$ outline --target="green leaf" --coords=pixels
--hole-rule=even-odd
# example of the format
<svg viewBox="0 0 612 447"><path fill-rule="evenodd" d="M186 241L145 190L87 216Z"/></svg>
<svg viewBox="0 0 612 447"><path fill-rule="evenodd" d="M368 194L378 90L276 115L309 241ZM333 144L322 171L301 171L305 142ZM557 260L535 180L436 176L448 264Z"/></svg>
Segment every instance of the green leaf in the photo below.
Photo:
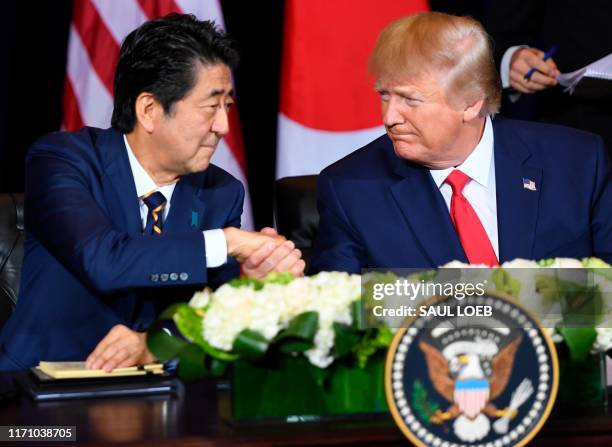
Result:
<svg viewBox="0 0 612 447"><path fill-rule="evenodd" d="M244 276L243 277L235 278L231 280L228 284L232 287L236 288L243 287L251 287L255 290L260 290L263 288L264 284L260 281L256 279Z"/></svg>
<svg viewBox="0 0 612 447"><path fill-rule="evenodd" d="M544 300L550 302L560 302L561 310L563 317L563 326L570 327L593 327L600 323L605 311L602 293L597 284L589 284L589 281L575 281L563 279L556 275L542 275L535 276L536 291L541 294Z"/></svg>
<svg viewBox="0 0 612 447"><path fill-rule="evenodd" d="M353 329L359 330L365 327L365 322L363 308L363 296L362 299L356 300L351 303L351 312L353 324L352 325Z"/></svg>
<svg viewBox="0 0 612 447"><path fill-rule="evenodd" d="M173 306L161 315L163 317L155 321L151 326L147 334L147 347L159 361L166 361L174 359L178 359L179 363L178 370L178 374L181 379L185 381L192 381L208 375L205 365L206 354L198 344L191 344L180 338L172 335L164 328L164 324L171 319L167 318L177 309L177 306Z"/></svg>
<svg viewBox="0 0 612 447"><path fill-rule="evenodd" d="M437 276L438 272L434 269L435 270L426 270L411 274L407 276L407 279L412 282L430 282L434 280Z"/></svg>
<svg viewBox="0 0 612 447"><path fill-rule="evenodd" d="M359 343L355 346L354 353L358 365L361 369L365 367L370 357L376 353L380 349L385 349L390 345L393 338L393 333L390 328L383 328L369 329L363 334Z"/></svg>
<svg viewBox="0 0 612 447"><path fill-rule="evenodd" d="M209 355L221 361L229 362L236 361L239 357L238 355L218 349L210 345L203 337L202 318L199 314L197 309L193 308L187 304L180 304L176 308L173 319L180 332L190 341L198 345Z"/></svg>
<svg viewBox="0 0 612 447"><path fill-rule="evenodd" d="M329 378L330 370L326 368L320 368L308 362L307 365L307 369L311 376L315 382L319 387L323 387L327 379Z"/></svg>
<svg viewBox="0 0 612 447"><path fill-rule="evenodd" d="M554 275L535 275L536 292L542 295L543 299L550 302L559 300L559 293L560 289L559 282L558 278Z"/></svg>
<svg viewBox="0 0 612 447"><path fill-rule="evenodd" d="M188 343L183 340L168 333L164 327L165 320L159 319L152 324L147 333L147 347L156 358L161 361L167 361L178 357L180 352Z"/></svg>
<svg viewBox="0 0 612 447"><path fill-rule="evenodd" d="M604 261L598 258L591 257L582 259L582 263L585 268L589 268L594 273L601 276L605 278L609 281L612 281L612 266Z"/></svg>
<svg viewBox="0 0 612 447"><path fill-rule="evenodd" d="M279 284L284 285L288 284L294 280L295 278L291 273L287 272L271 272L265 277L263 282L266 284Z"/></svg>
<svg viewBox="0 0 612 447"><path fill-rule="evenodd" d="M591 349L594 342L597 337L597 333L594 328L574 327L562 327L557 330L562 335L570 353L570 357L573 362L580 362L585 360Z"/></svg>
<svg viewBox="0 0 612 447"><path fill-rule="evenodd" d="M268 349L269 343L264 336L257 332L247 329L243 329L237 336L234 342L232 351L239 355L240 359L255 361L260 359L264 356Z"/></svg>
<svg viewBox="0 0 612 447"><path fill-rule="evenodd" d="M361 335L350 326L336 322L333 325L335 335L333 351L335 358L340 358L352 352L361 339Z"/></svg>
<svg viewBox="0 0 612 447"><path fill-rule="evenodd" d="M186 344L179 354L178 376L186 382L191 382L206 376L208 372L205 367L205 358L206 356L203 350L198 346L194 344Z"/></svg>
<svg viewBox="0 0 612 447"><path fill-rule="evenodd" d="M149 350L157 359L163 362L174 359L179 359L181 351L190 345L182 339L171 334L164 326L172 317L180 304L168 307L150 327L147 332L146 343Z"/></svg>
<svg viewBox="0 0 612 447"><path fill-rule="evenodd" d="M235 288L244 287L251 287L255 290L261 290L267 284L279 284L284 285L289 283L296 278L289 272L271 272L262 280L257 279L244 276L232 279L229 283L229 285Z"/></svg>
<svg viewBox="0 0 612 447"><path fill-rule="evenodd" d="M496 290L510 295L516 297L520 297L521 284L519 280L512 277L508 271L502 268L497 268L499 269L494 269L491 275L491 278L495 286Z"/></svg>
<svg viewBox="0 0 612 447"><path fill-rule="evenodd" d="M588 257L590 258L584 258L581 260L582 264L585 268L610 269L612 267L611 265L602 260L598 258L592 257Z"/></svg>
<svg viewBox="0 0 612 447"><path fill-rule="evenodd" d="M228 366L228 362L221 361L209 356L206 360L208 366L208 370L212 376L217 377L224 375L226 371Z"/></svg>
<svg viewBox="0 0 612 447"><path fill-rule="evenodd" d="M390 346L393 339L394 335L393 331L389 328L385 327L386 328L378 328L376 337L374 341L375 345L380 348L386 348Z"/></svg>
<svg viewBox="0 0 612 447"><path fill-rule="evenodd" d="M316 334L318 327L318 313L315 311L309 311L298 315L292 319L287 328L279 334L276 338L277 341L290 337L296 337L304 339L312 340Z"/></svg>
<svg viewBox="0 0 612 447"><path fill-rule="evenodd" d="M278 345L277 347L279 351L285 354L296 353L301 353L306 351L312 348L314 344L312 341L288 340Z"/></svg>
<svg viewBox="0 0 612 447"><path fill-rule="evenodd" d="M299 352L304 352L312 347L314 338L318 329L318 313L314 311L309 311L296 316L289 324L287 328L279 333L275 338L272 343L276 345L280 351L284 353Z"/></svg>
<svg viewBox="0 0 612 447"><path fill-rule="evenodd" d="M202 322L203 318L199 315L197 310L185 303L183 303L177 307L173 317L173 319L177 327L184 336L189 340L201 345L204 341L202 331L203 331Z"/></svg>
<svg viewBox="0 0 612 447"><path fill-rule="evenodd" d="M428 393L426 388L418 379L413 384L412 403L415 410L421 421L429 425L431 418L436 412L440 408L438 403L428 399Z"/></svg>

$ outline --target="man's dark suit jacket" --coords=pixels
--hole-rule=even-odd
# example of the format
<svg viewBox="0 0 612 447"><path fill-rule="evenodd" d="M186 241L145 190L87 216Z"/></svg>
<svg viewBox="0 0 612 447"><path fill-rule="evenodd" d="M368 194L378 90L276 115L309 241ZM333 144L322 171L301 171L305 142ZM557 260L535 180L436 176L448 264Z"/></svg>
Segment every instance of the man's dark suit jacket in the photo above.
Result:
<svg viewBox="0 0 612 447"><path fill-rule="evenodd" d="M233 260L216 269L207 269L203 230L239 226L244 194L243 186L228 173L211 164L206 171L182 177L174 189L170 209L161 235L143 236L137 193L122 134L114 129L85 128L75 133L58 132L42 137L29 151L26 163L25 222L27 234L19 300L15 311L0 334L0 371L30 367L42 360L84 360L113 326L120 323L136 330L145 330L163 308L175 301L188 299L194 291L206 285L218 285L238 275L238 264Z"/></svg>
<svg viewBox="0 0 612 447"><path fill-rule="evenodd" d="M493 120L499 250L500 262L517 258L538 259L557 257L580 258L594 255L612 263L612 188L610 164L599 136L559 126L508 120L498 117ZM436 267L453 260L467 261L451 221L448 209L427 168L412 163L395 156L391 140L385 135L327 168L319 175L318 194L320 225L312 267L312 271L335 270L358 273L363 268L388 267L407 268ZM536 191L525 188L524 182L535 182Z"/></svg>

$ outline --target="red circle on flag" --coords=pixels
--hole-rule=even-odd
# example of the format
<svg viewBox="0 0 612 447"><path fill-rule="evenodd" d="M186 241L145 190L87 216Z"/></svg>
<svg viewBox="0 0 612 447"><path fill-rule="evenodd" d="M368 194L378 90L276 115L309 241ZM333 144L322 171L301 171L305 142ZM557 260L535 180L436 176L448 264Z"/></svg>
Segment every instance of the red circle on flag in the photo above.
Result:
<svg viewBox="0 0 612 447"><path fill-rule="evenodd" d="M374 89L374 81L367 71L367 62L379 34L385 26L393 20L420 11L427 10L427 2L422 0L403 1L391 0L366 1L357 3L352 0L336 0L332 1L316 0L290 0L286 2L281 97L280 111L289 118L303 125L320 130L337 131L349 131L369 128L381 125L380 101Z"/></svg>

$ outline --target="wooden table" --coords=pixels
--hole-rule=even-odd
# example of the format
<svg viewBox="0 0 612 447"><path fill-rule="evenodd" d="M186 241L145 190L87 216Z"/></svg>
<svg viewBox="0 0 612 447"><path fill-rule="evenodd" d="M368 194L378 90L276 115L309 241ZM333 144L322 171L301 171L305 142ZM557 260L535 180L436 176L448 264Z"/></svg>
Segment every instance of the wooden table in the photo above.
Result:
<svg viewBox="0 0 612 447"><path fill-rule="evenodd" d="M112 444L149 447L154 445L185 446L318 446L360 445L377 446L408 445L407 441L389 418L374 420L324 422L250 427L234 427L219 416L219 405L226 405L226 400L213 381L203 381L195 384L187 385L177 397L168 397L88 399L73 401L35 403L26 396L18 396L0 401L0 425L41 426L76 426L77 441L64 444L73 445L106 446ZM557 410L531 445L548 446L612 446L612 415L611 409L602 407ZM33 445L26 442L12 443L20 446ZM10 376L0 374L0 380L7 380ZM63 445L56 441L47 445ZM37 441L34 445L46 445Z"/></svg>

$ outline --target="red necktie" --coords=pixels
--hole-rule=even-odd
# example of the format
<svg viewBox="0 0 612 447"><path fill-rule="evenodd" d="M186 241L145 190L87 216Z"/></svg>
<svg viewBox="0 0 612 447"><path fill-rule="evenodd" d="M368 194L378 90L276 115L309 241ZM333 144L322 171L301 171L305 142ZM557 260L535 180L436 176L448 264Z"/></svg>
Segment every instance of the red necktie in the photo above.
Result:
<svg viewBox="0 0 612 447"><path fill-rule="evenodd" d="M451 219L468 260L472 264L485 264L491 266L495 266L499 264L497 257L486 232L476 213L468 201L462 193L464 187L470 179L466 174L459 170L455 169L448 176L445 181L452 189L452 194L450 210Z"/></svg>

